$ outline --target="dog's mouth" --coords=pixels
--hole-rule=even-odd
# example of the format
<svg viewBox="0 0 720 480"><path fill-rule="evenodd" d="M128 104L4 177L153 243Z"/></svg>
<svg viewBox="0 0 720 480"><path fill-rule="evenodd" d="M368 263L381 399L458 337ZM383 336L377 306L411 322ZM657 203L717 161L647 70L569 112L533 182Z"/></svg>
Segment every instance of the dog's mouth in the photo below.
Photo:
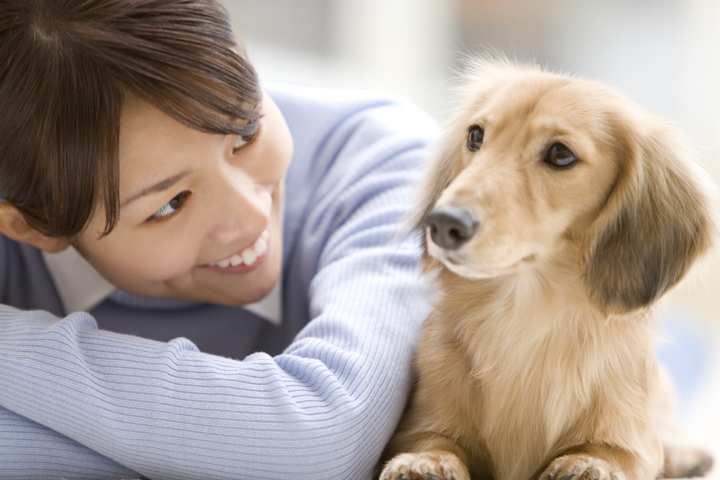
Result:
<svg viewBox="0 0 720 480"><path fill-rule="evenodd" d="M428 243L428 254L439 261L449 270L463 277L471 279L480 279L497 277L519 271L536 263L537 256L531 253L508 261L493 262L489 263L483 262L478 262L471 259L462 251L442 249L433 243Z"/></svg>

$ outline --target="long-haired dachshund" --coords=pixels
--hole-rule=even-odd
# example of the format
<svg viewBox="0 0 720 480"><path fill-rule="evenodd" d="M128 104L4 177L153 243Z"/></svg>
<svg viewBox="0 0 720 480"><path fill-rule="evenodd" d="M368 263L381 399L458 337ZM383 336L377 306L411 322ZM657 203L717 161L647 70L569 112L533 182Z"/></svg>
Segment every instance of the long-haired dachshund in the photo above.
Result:
<svg viewBox="0 0 720 480"><path fill-rule="evenodd" d="M713 462L700 451L664 450L654 419L665 400L654 350L657 301L683 278L695 261L711 249L717 226L712 209L715 190L676 130L605 86L502 59L483 58L471 64L460 91L460 101L441 138L417 216L417 226L424 231L424 270L434 272L439 294L416 351L417 384L399 427L388 447L381 479L608 480L651 480L663 475L703 474Z"/></svg>

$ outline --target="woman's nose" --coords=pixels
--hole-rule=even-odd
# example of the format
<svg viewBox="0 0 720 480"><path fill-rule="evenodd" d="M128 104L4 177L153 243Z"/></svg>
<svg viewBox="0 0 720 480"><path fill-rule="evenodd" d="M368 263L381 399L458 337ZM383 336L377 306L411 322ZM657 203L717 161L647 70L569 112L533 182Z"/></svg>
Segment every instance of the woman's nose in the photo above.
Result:
<svg viewBox="0 0 720 480"><path fill-rule="evenodd" d="M209 206L208 216L211 220L207 232L207 237L210 241L220 243L229 243L247 236L257 235L268 226L271 207L271 200L269 192L258 186L248 177L236 178L229 178L220 185L216 185L209 194L212 199Z"/></svg>

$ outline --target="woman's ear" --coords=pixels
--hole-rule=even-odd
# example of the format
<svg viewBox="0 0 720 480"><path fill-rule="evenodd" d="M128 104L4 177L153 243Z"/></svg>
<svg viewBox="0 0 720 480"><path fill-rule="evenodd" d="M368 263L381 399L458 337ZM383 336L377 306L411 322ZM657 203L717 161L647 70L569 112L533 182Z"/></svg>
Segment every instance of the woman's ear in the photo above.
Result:
<svg viewBox="0 0 720 480"><path fill-rule="evenodd" d="M49 237L44 235L30 226L17 208L6 202L0 203L0 233L13 240L31 245L39 249L48 253L52 253L59 252L67 248L70 244L67 239Z"/></svg>

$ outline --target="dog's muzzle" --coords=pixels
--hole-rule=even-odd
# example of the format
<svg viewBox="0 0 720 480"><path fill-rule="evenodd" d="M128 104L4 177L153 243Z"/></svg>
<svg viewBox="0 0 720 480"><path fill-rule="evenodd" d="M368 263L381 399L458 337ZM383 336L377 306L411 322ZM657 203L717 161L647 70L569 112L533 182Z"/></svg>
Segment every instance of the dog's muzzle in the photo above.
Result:
<svg viewBox="0 0 720 480"><path fill-rule="evenodd" d="M472 238L480 226L480 223L471 212L463 208L450 206L445 205L435 209L426 217L425 224L430 230L430 234L433 242L442 248L450 250L456 250Z"/></svg>

